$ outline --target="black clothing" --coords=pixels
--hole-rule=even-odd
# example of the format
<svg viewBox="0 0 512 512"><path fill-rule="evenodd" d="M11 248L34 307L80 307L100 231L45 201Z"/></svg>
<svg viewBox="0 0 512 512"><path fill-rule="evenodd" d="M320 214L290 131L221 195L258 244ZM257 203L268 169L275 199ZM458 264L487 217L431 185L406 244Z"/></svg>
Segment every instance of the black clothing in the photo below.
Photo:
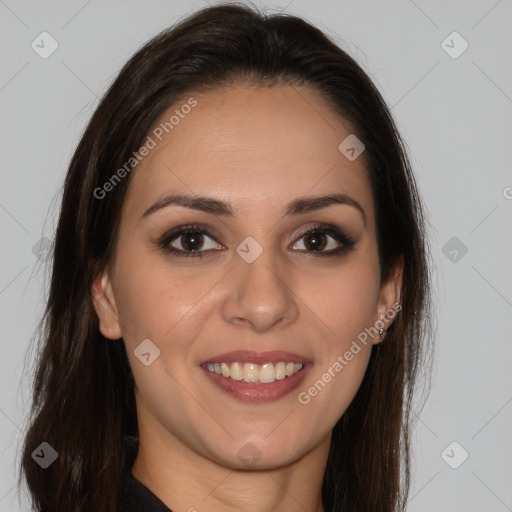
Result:
<svg viewBox="0 0 512 512"><path fill-rule="evenodd" d="M121 495L119 508L119 512L173 512L164 503L143 484L133 476L130 470L124 474L121 489Z"/></svg>

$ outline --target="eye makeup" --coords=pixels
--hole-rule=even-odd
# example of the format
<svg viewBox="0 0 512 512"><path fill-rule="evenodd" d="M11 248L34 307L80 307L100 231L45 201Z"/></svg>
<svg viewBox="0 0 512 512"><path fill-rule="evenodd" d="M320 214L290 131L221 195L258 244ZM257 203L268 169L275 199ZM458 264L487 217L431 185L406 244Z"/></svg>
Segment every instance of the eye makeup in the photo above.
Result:
<svg viewBox="0 0 512 512"><path fill-rule="evenodd" d="M193 257L202 258L213 255L214 252L225 249L216 239L209 229L201 224L187 224L178 226L163 234L156 242L159 248L167 254L179 257ZM311 249L302 250L292 249L296 252L306 253L315 256L328 257L341 255L354 248L358 240L350 236L341 228L329 223L318 222L308 226L302 230L298 236L298 240L304 239L309 241L309 245L315 246L319 245L322 249L332 243L329 238L340 246L326 251ZM204 243L205 236L217 243L220 247L201 250ZM178 248L174 246L177 241L184 248ZM315 241L312 245L311 240Z"/></svg>

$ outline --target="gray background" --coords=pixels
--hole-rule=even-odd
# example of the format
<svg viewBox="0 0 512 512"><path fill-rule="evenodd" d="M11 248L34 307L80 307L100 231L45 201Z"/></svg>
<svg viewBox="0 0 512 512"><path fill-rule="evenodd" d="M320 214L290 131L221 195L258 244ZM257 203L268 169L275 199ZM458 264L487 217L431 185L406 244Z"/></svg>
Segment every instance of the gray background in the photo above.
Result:
<svg viewBox="0 0 512 512"><path fill-rule="evenodd" d="M336 38L370 75L389 104L408 148L429 215L435 283L435 308L438 318L436 359L431 392L414 433L414 468L409 511L512 511L512 378L512 278L511 263L512 174L510 168L512 124L512 4L511 0L451 1L406 0L382 2L285 0L266 4L269 11L285 10L305 17ZM51 240L58 208L58 195L69 159L84 127L104 90L121 66L142 43L190 11L208 4L200 1L79 1L53 2L0 0L1 75L0 80L2 186L0 190L0 225L3 239L0 272L0 300L3 336L0 363L0 511L29 510L25 498L19 506L15 487L18 450L28 403L29 377L24 372L25 354L42 309L44 293L44 267L32 249L44 235ZM49 32L60 46L45 60L30 47L43 30ZM455 30L470 44L463 54L453 59L440 44ZM462 50L462 40L450 37L444 46L453 56ZM470 455L462 464L465 449Z"/></svg>

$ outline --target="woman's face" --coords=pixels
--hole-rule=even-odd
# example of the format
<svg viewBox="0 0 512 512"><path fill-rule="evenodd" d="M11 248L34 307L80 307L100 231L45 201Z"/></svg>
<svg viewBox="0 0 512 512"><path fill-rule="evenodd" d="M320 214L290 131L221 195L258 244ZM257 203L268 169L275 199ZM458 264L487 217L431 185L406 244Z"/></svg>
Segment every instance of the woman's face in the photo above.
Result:
<svg viewBox="0 0 512 512"><path fill-rule="evenodd" d="M102 333L112 339L123 337L135 380L139 428L166 446L166 441L231 468L271 468L291 463L313 448L328 442L331 430L351 402L363 378L374 342L378 342L378 334L363 336L398 299L399 275L381 287L372 194L363 156L348 159L338 147L351 133L350 127L332 113L316 92L304 87L237 87L193 96L198 104L189 110L176 103L162 118L163 123L178 109L180 121L150 134L156 144L134 169L123 208L115 256L109 268L96 279L93 291ZM189 207L165 199L175 196L209 198ZM172 234L176 227L196 224L184 234ZM340 201L312 200L336 195ZM216 362L224 374L216 374ZM317 226L317 232L303 234Z"/></svg>

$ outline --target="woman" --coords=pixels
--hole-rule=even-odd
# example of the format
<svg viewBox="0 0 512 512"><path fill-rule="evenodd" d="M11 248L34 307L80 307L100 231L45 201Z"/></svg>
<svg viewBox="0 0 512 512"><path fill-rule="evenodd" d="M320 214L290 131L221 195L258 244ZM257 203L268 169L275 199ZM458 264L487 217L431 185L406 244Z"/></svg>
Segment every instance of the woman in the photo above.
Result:
<svg viewBox="0 0 512 512"><path fill-rule="evenodd" d="M148 42L124 66L94 114L71 161L65 183L53 257L53 271L34 389L32 417L23 448L22 475L26 478L35 508L46 512L139 510L292 511L390 511L405 508L408 488L411 403L419 370L425 368L430 329L430 286L427 243L421 203L403 145L382 98L361 67L317 29L295 16L265 14L234 4L206 8Z"/></svg>

